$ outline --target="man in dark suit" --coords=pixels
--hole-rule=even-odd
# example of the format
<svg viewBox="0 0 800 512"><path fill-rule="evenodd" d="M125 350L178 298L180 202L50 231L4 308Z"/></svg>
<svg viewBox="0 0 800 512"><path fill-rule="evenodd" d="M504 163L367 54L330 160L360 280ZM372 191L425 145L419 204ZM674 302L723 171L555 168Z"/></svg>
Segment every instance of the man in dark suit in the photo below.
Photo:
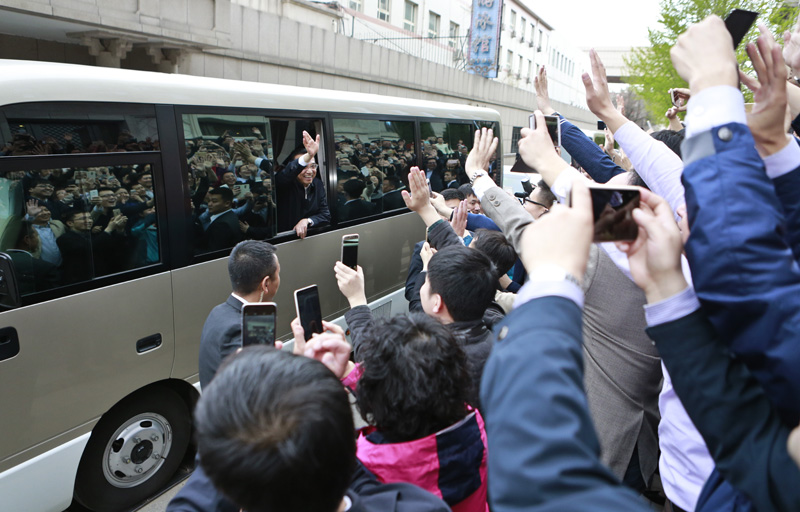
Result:
<svg viewBox="0 0 800 512"><path fill-rule="evenodd" d="M360 179L351 179L343 184L346 201L342 208L342 220L352 220L373 215L377 212L377 206L362 199L360 195L364 192L365 185Z"/></svg>
<svg viewBox="0 0 800 512"><path fill-rule="evenodd" d="M439 161L433 157L427 158L425 173L431 189L435 192L441 192L445 187L439 168Z"/></svg>
<svg viewBox="0 0 800 512"><path fill-rule="evenodd" d="M201 385L204 389L214 376L222 360L241 346L241 313L242 305L249 302L260 302L271 301L277 292L280 284L280 267L274 246L262 241L251 240L239 243L231 252L228 262L228 268L233 291L226 301L213 309L206 320L200 340L199 367Z"/></svg>
<svg viewBox="0 0 800 512"><path fill-rule="evenodd" d="M200 246L207 252L229 248L235 245L242 239L238 217L232 209L233 193L229 188L221 187L209 191L208 210L210 217L209 224L203 225L204 231Z"/></svg>
<svg viewBox="0 0 800 512"><path fill-rule="evenodd" d="M168 512L215 512L223 510L212 496L217 488L236 503L234 510L262 511L283 510L301 511L398 512L445 512L451 510L442 500L416 486L405 483L381 484L356 458L353 416L345 388L333 372L316 360L252 345L231 358L224 366L215 380L202 395L195 411L201 466L168 506Z"/></svg>
<svg viewBox="0 0 800 512"><path fill-rule="evenodd" d="M383 181L383 194L382 199L384 212L406 207L401 194L401 190L405 188L399 178L395 176L386 176Z"/></svg>

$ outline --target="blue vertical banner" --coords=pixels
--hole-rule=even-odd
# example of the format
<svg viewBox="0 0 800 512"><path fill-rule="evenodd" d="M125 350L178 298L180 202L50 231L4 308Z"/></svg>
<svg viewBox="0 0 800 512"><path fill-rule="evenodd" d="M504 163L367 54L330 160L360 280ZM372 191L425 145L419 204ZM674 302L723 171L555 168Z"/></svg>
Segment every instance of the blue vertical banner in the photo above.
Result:
<svg viewBox="0 0 800 512"><path fill-rule="evenodd" d="M502 0L473 0L469 54L467 69L469 73L476 74L488 78L496 78L498 73L499 55L499 46L501 34L501 16L503 4Z"/></svg>

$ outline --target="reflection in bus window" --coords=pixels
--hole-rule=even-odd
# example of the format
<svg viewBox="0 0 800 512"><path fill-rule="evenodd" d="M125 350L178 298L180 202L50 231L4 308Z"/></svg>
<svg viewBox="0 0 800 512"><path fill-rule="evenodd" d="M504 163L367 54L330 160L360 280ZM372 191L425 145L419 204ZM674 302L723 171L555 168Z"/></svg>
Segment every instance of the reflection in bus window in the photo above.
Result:
<svg viewBox="0 0 800 512"><path fill-rule="evenodd" d="M365 120L360 119L334 119L334 134L336 142L337 180L337 210L340 221L349 221L405 207L400 191L405 188L410 167L417 164L413 148L414 123L405 121Z"/></svg>
<svg viewBox="0 0 800 512"><path fill-rule="evenodd" d="M106 114L100 109L77 103L41 104L34 103L9 106L2 109L8 124L0 130L0 156L44 155L55 154L155 151L160 149L153 106L137 105L115 105Z"/></svg>
<svg viewBox="0 0 800 512"><path fill-rule="evenodd" d="M316 227L321 227L329 222L330 214L314 217L320 209L319 195L324 203L324 211L328 212L322 177L315 164L304 167L297 165L297 158L305 152L302 134L304 130L316 136L315 121L305 120L270 119L264 116L242 115L188 114L183 116L184 135L189 169L188 179L192 203L192 227L194 254L200 254L229 248L243 239L270 239L280 233L293 230L302 218L317 218ZM306 176L311 174L311 184L299 182Z"/></svg>
<svg viewBox="0 0 800 512"><path fill-rule="evenodd" d="M132 166L112 166L77 168L48 169L0 173L0 250L11 255L22 296L65 285L83 282L99 277L159 263L160 255L151 166L145 164Z"/></svg>

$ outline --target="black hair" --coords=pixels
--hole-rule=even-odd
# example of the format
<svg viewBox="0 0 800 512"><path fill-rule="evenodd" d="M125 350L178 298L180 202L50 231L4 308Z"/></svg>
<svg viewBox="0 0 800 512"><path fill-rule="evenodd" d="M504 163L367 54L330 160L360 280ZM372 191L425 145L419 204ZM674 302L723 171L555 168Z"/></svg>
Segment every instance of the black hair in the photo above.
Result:
<svg viewBox="0 0 800 512"><path fill-rule="evenodd" d="M393 187L395 189L396 189L400 188L401 184L401 183L400 179L396 176L391 175L393 176L386 176L385 175L384 180L388 180Z"/></svg>
<svg viewBox="0 0 800 512"><path fill-rule="evenodd" d="M35 234L35 229L32 222L24 220L20 222L20 227L17 238L15 242L14 248L19 248L23 247L24 243L24 238L36 235Z"/></svg>
<svg viewBox="0 0 800 512"><path fill-rule="evenodd" d="M458 190L463 194L465 198L467 197L476 195L474 191L470 185L468 184L464 184L459 187Z"/></svg>
<svg viewBox="0 0 800 512"><path fill-rule="evenodd" d="M635 170L628 171L629 177L629 185L641 187L650 190L647 184Z"/></svg>
<svg viewBox="0 0 800 512"><path fill-rule="evenodd" d="M52 185L51 181L45 178L34 178L30 183L28 186L28 189L32 189L41 184L46 185Z"/></svg>
<svg viewBox="0 0 800 512"><path fill-rule="evenodd" d="M502 232L485 229L478 229L474 240L470 246L471 249L475 249L485 254L495 265L498 279L512 268L518 258L515 249Z"/></svg>
<svg viewBox="0 0 800 512"><path fill-rule="evenodd" d="M441 194L445 201L456 199L462 202L465 198L464 194L458 189L449 188L442 190Z"/></svg>
<svg viewBox="0 0 800 512"><path fill-rule="evenodd" d="M651 137L662 142L677 155L682 158L681 145L685 137L685 129L678 131L674 131L667 129L651 133Z"/></svg>
<svg viewBox="0 0 800 512"><path fill-rule="evenodd" d="M491 260L483 252L469 249L460 244L446 247L438 251L430 260L427 277L431 293L440 295L454 321L469 321L481 319L494 298L497 287L497 270Z"/></svg>
<svg viewBox="0 0 800 512"><path fill-rule="evenodd" d="M106 191L111 191L112 193L116 190L112 188L107 186L102 186L97 189L98 193Z"/></svg>
<svg viewBox="0 0 800 512"><path fill-rule="evenodd" d="M239 243L232 249L228 262L228 270L233 291L239 295L247 295L258 290L264 278L268 276L273 276L277 270L277 261L275 255L276 247L264 241L252 240L247 240Z"/></svg>
<svg viewBox="0 0 800 512"><path fill-rule="evenodd" d="M335 512L339 507L356 467L356 449L352 411L344 388L334 374L320 362L263 346L249 346L226 360L209 386L205 388L195 410L200 463L212 482L239 507L250 512L305 510Z"/></svg>
<svg viewBox="0 0 800 512"><path fill-rule="evenodd" d="M209 191L208 194L213 195L220 195L223 202L232 202L234 198L233 192L230 188L226 187L218 187Z"/></svg>
<svg viewBox="0 0 800 512"><path fill-rule="evenodd" d="M364 190L365 184L361 180L357 179L351 179L344 183L343 188L346 194L352 199L356 199L360 197Z"/></svg>
<svg viewBox="0 0 800 512"><path fill-rule="evenodd" d="M537 188L542 190L544 204L549 208L557 202L557 198L545 181L542 179L536 184Z"/></svg>
<svg viewBox="0 0 800 512"><path fill-rule="evenodd" d="M81 214L90 213L80 208L75 208L68 210L64 215L64 223L66 223L74 220L74 217L79 214Z"/></svg>
<svg viewBox="0 0 800 512"><path fill-rule="evenodd" d="M377 428L389 442L402 442L422 438L447 427L464 418L471 381L468 373L466 355L450 330L439 322L423 313L412 313L407 316L398 316L378 323L363 334L358 348L363 372L358 384L357 404L363 419Z"/></svg>

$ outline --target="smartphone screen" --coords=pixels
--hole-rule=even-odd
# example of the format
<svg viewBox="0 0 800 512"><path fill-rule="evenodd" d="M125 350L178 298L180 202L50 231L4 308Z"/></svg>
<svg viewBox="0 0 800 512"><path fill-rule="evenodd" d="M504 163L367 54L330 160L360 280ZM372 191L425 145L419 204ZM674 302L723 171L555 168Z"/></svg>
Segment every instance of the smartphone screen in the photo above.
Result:
<svg viewBox="0 0 800 512"><path fill-rule="evenodd" d="M243 305L242 310L242 345L246 346L255 344L274 345L276 330L276 303L251 303Z"/></svg>
<svg viewBox="0 0 800 512"><path fill-rule="evenodd" d="M738 47L741 42L754 23L759 14L756 12L739 9L734 9L725 20L726 27L731 35L733 40L734 50Z"/></svg>
<svg viewBox="0 0 800 512"><path fill-rule="evenodd" d="M295 302L298 317L304 330L304 336L306 340L310 339L314 333L318 334L322 333L322 318L318 290L315 284L295 291Z"/></svg>
<svg viewBox="0 0 800 512"><path fill-rule="evenodd" d="M544 116L547 129L551 139L556 147L561 145L560 126L560 118L557 116ZM529 116L529 126L532 130L536 128L536 119L534 113Z"/></svg>
<svg viewBox="0 0 800 512"><path fill-rule="evenodd" d="M357 269L359 234L352 234L342 236L341 258L341 262L345 265L355 270Z"/></svg>
<svg viewBox="0 0 800 512"><path fill-rule="evenodd" d="M113 208L113 216L115 216L116 217L121 215L121 209L119 209L115 208L114 210Z"/></svg>
<svg viewBox="0 0 800 512"><path fill-rule="evenodd" d="M589 187L592 199L592 205L594 220L594 242L623 241L632 241L636 239L638 234L638 226L632 216L632 211L640 205L640 191L635 187L608 187L595 185Z"/></svg>
<svg viewBox="0 0 800 512"><path fill-rule="evenodd" d="M601 130L605 130L606 126L605 122L600 120L598 120L597 123L597 129L603 131Z"/></svg>

